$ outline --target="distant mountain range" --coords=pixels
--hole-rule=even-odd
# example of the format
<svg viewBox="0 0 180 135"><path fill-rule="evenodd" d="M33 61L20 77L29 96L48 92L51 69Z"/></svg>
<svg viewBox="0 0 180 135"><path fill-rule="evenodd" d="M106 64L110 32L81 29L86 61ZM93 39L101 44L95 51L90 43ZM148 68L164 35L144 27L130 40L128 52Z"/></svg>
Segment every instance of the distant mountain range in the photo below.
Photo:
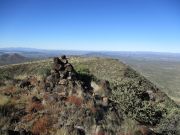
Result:
<svg viewBox="0 0 180 135"><path fill-rule="evenodd" d="M12 64L19 63L23 62L28 61L31 59L26 57L25 57L17 53L12 53L8 54L9 53L0 55L0 65Z"/></svg>
<svg viewBox="0 0 180 135"><path fill-rule="evenodd" d="M40 59L49 57L58 56L63 55L61 54L70 55L75 55L88 56L107 57L120 59L125 60L128 58L128 59L145 60L152 60L175 61L180 61L180 53L171 53L153 52L137 52L119 51L87 51L69 50L47 50L43 49L27 48L0 48L0 55L5 54L17 53L23 56L31 58L36 58Z"/></svg>
<svg viewBox="0 0 180 135"><path fill-rule="evenodd" d="M87 57L91 57L93 56L98 57L102 57L119 59L126 63L127 63L131 60L141 61L168 61L180 62L180 53L172 53L152 52L139 52L111 51L92 51L64 50L47 50L43 49L27 48L0 48L0 65L17 63L20 62L24 62L31 59L31 60L38 59L45 59L50 57L59 56L64 55L62 54L69 55L75 55Z"/></svg>
<svg viewBox="0 0 180 135"><path fill-rule="evenodd" d="M87 51L79 51L63 50L47 50L43 49L27 48L0 48L0 55L10 53L17 53L26 57L32 58L36 58L40 59L49 57L58 56L63 55L61 54L72 55L83 55L91 52Z"/></svg>
<svg viewBox="0 0 180 135"><path fill-rule="evenodd" d="M85 56L89 56L92 57L90 56L102 57L106 57L120 59L126 61L127 59L130 60L128 59L135 60L146 60L151 61L149 60L158 61L180 61L180 53L170 53L154 52L124 52L122 51L118 52L109 51L105 52L91 52L85 55Z"/></svg>

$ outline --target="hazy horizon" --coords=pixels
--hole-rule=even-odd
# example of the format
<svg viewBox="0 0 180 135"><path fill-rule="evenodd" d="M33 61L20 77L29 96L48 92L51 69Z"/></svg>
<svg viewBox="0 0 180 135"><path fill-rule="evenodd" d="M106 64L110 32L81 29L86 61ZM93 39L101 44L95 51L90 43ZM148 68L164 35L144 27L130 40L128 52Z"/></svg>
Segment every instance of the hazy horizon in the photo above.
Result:
<svg viewBox="0 0 180 135"><path fill-rule="evenodd" d="M120 52L135 53L148 53L146 54L150 53L155 54L155 53L170 54L180 54L180 52L164 52L160 51L162 52L158 51L160 52L156 51L133 51L123 50L125 51L121 50L123 51L107 50L82 50L72 49L74 50L70 49L69 50L67 49L48 49L40 48L24 47L2 47L4 48L0 47L0 50L5 50L7 49L12 51L13 50L21 50L30 51L34 50L35 52L35 50L39 51L37 50L50 51L75 51L79 52L77 51L82 52L112 52L116 53Z"/></svg>

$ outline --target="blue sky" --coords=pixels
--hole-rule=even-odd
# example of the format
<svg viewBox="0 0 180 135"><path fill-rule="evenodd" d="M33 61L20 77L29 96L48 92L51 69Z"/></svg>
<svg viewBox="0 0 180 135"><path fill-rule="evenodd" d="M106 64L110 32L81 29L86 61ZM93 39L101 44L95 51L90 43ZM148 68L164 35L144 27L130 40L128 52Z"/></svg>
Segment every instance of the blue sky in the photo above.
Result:
<svg viewBox="0 0 180 135"><path fill-rule="evenodd" d="M26 47L46 49L85 50L98 50L121 51L145 51L168 52L180 52L180 0L0 0L0 48L9 47Z"/></svg>

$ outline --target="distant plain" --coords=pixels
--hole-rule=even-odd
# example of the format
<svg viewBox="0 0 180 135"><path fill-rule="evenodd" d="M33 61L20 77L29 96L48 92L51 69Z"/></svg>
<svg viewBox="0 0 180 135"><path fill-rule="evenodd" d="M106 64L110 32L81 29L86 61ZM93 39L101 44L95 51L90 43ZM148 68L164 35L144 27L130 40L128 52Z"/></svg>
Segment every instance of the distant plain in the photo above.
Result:
<svg viewBox="0 0 180 135"><path fill-rule="evenodd" d="M145 60L132 60L128 59L123 61L125 61L125 62L136 70L159 87L163 89L165 93L178 103L180 103L180 62L176 61L155 61L149 60L151 61Z"/></svg>

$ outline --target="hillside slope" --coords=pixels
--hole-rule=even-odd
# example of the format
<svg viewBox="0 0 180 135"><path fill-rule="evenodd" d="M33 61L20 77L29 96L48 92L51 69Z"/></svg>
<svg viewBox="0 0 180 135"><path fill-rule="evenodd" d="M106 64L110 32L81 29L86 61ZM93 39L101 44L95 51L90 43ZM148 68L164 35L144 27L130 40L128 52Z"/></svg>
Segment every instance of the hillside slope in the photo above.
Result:
<svg viewBox="0 0 180 135"><path fill-rule="evenodd" d="M30 113L27 105L31 98L35 96L42 100L48 97L48 93L44 98L44 91L41 87L40 91L37 91L38 86L34 87L29 91L23 89L17 85L19 80L23 80L30 76L36 77L36 80L42 80L50 74L53 63L52 59L36 62L4 66L0 68L0 72L1 86L0 90L2 98L2 103L0 103L1 116L0 121L0 128L4 130L7 128L12 130L16 127L18 130L19 126L25 129L31 129L37 134L59 134L62 132L69 132L69 129L65 123L71 126L85 129L89 134L90 132L89 128L96 127L94 130L102 131L105 134L137 134L136 129L144 132L138 134L145 134L145 131L151 129L152 134L173 135L179 135L180 108L164 93L153 84L128 66L114 59L93 58L77 57L72 57L68 60L73 66L78 75L78 80L76 81L77 87L66 86L67 91L75 88L77 93L80 88L83 92L79 92L84 95L80 100L78 96L66 97L65 104L60 101L54 103L55 106L49 104L49 106L42 106L38 104L38 108L42 108L36 112ZM110 102L105 110L100 107L92 106L92 103L87 102L89 98L96 102L95 96L91 95L90 89L95 90L101 80L108 80L112 92L107 96ZM14 124L7 117L13 113L8 111L8 107L13 107L16 109L26 110L24 114ZM75 118L88 115L83 110L87 111L90 105L90 110L89 119L81 118L82 124L79 119ZM58 122L53 120L56 118L60 120L61 126L57 126ZM75 107L66 103L66 101L75 103ZM70 119L62 118L67 113ZM88 85L95 83L93 89ZM36 133L37 129L41 131ZM56 108L60 107L60 111ZM23 121L25 116L26 121ZM96 118L101 120L96 121ZM8 126L7 121L10 121ZM88 92L84 92L86 89ZM25 97L26 93L28 97ZM83 103L81 105L81 99ZM47 132L46 129L50 129ZM5 114L3 110L5 110Z"/></svg>
<svg viewBox="0 0 180 135"><path fill-rule="evenodd" d="M12 64L24 62L30 60L30 59L21 55L17 53L13 53L9 54L4 54L0 55L0 65Z"/></svg>

